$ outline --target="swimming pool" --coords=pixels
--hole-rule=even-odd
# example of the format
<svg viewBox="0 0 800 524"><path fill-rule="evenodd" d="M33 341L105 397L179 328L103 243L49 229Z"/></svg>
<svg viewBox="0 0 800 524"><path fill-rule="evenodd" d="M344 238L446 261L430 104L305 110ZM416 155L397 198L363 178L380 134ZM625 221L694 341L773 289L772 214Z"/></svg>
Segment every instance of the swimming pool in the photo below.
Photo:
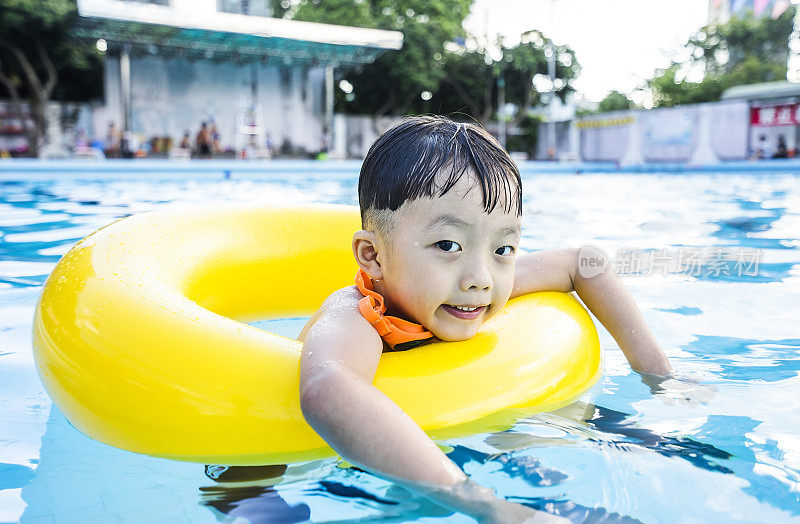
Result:
<svg viewBox="0 0 800 524"><path fill-rule="evenodd" d="M441 443L451 447L450 457L478 482L510 500L553 509L576 522L606 520L622 522L800 522L800 306L800 175L779 173L599 174L524 174L523 248L530 250L593 244L615 257L624 278L677 371L719 388L707 405L683 405L665 393L654 395L630 369L612 338L600 328L606 373L590 404L579 403L555 412L536 415L504 433L474 435ZM80 238L120 216L167 207L248 202L281 203L320 202L356 204L357 168L331 173L291 173L224 180L207 176L137 179L132 176L79 179L80 175L0 182L0 522L176 522L271 522L275 521L472 522L382 480L331 459L272 468L233 469L157 459L119 450L96 442L75 431L52 404L37 377L31 354L31 318L42 284L60 256ZM305 319L266 323L268 329L296 335Z"/></svg>

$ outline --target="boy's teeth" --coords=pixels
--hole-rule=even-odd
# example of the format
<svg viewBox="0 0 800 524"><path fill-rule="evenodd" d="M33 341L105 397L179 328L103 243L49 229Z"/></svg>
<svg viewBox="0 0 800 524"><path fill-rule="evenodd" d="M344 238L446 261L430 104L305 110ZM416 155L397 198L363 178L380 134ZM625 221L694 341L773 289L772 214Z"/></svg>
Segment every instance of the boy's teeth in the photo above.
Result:
<svg viewBox="0 0 800 524"><path fill-rule="evenodd" d="M477 307L468 307L456 306L452 306L452 307L465 311L473 311L477 309Z"/></svg>

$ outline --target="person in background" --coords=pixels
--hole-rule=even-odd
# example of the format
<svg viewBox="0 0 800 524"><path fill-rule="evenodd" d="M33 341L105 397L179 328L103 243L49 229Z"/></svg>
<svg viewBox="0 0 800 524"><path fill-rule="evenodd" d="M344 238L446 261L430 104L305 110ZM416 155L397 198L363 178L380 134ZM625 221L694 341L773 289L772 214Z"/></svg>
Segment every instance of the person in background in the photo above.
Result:
<svg viewBox="0 0 800 524"><path fill-rule="evenodd" d="M212 119L211 124L211 129L210 131L212 143L212 150L215 155L221 152L220 135L217 129L216 125Z"/></svg>
<svg viewBox="0 0 800 524"><path fill-rule="evenodd" d="M777 149L775 153L771 158L788 158L788 152L784 136L779 134Z"/></svg>
<svg viewBox="0 0 800 524"><path fill-rule="evenodd" d="M107 158L118 158L121 153L121 136L113 121L110 121L105 141L105 145L104 152Z"/></svg>
<svg viewBox="0 0 800 524"><path fill-rule="evenodd" d="M191 146L190 133L187 129L184 134L179 146L181 149L190 150L191 150Z"/></svg>
<svg viewBox="0 0 800 524"><path fill-rule="evenodd" d="M773 150L771 146L767 140L766 135L760 135L755 157L758 159L767 159L772 158Z"/></svg>
<svg viewBox="0 0 800 524"><path fill-rule="evenodd" d="M202 122L201 127L197 135L195 143L196 147L196 152L200 158L209 158L211 155L212 140L210 131L207 122Z"/></svg>

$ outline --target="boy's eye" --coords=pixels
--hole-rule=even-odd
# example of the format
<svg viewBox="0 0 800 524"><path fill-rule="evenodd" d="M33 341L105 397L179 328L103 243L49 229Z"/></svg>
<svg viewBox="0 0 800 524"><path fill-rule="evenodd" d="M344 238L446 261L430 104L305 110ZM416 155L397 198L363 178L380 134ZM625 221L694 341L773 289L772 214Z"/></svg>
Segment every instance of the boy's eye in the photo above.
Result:
<svg viewBox="0 0 800 524"><path fill-rule="evenodd" d="M514 251L514 250L513 246L507 245L500 248L499 247L496 251L497 254L503 256L507 256L511 255Z"/></svg>
<svg viewBox="0 0 800 524"><path fill-rule="evenodd" d="M456 252L460 250L461 246L457 243L453 241L446 240L436 242L437 247L438 247L444 251L449 252Z"/></svg>

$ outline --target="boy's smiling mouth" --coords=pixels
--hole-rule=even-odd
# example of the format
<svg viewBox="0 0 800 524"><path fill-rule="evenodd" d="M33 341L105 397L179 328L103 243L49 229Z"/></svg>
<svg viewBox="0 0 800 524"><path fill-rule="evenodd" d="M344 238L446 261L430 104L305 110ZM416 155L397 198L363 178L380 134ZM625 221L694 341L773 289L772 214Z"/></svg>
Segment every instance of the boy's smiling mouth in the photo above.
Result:
<svg viewBox="0 0 800 524"><path fill-rule="evenodd" d="M457 306L446 304L442 304L443 309L455 317L468 320L478 318L488 306L485 305L481 306Z"/></svg>

